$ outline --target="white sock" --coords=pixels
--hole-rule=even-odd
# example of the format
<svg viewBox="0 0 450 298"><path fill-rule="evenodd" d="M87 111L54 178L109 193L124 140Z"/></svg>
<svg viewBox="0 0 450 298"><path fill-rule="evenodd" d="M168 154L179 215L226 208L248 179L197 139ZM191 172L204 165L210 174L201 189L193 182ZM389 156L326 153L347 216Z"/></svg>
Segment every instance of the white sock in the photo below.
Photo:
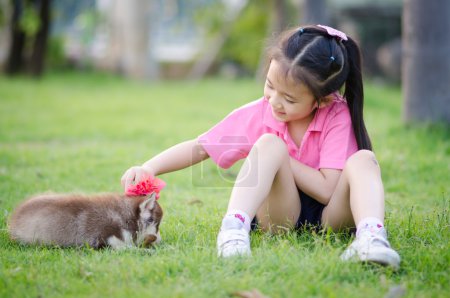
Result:
<svg viewBox="0 0 450 298"><path fill-rule="evenodd" d="M383 236L385 238L387 238L386 230L385 230L383 222L379 219L374 217L369 217L362 219L358 224L356 233L356 237L358 237L359 236L361 232L367 231L371 233L371 234L375 234Z"/></svg>
<svg viewBox="0 0 450 298"><path fill-rule="evenodd" d="M250 218L247 214L247 213L241 210L230 210L225 216L223 219L222 223L221 230L236 229L240 229L243 227L248 233L250 230L250 226L251 222Z"/></svg>

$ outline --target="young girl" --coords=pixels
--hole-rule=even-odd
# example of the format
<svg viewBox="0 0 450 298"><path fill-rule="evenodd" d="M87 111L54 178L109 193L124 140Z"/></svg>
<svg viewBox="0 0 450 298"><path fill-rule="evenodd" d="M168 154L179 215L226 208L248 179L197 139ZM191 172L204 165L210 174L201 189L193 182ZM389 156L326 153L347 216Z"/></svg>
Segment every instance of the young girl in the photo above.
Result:
<svg viewBox="0 0 450 298"><path fill-rule="evenodd" d="M363 119L363 93L360 54L357 44L342 32L326 26L318 25L293 29L282 34L269 52L270 63L264 88L264 97L235 110L218 124L197 138L171 147L143 164L128 169L122 177L122 185L126 188L149 177L185 168L211 157L220 167L227 168L240 159L246 159L237 177L217 240L218 256L251 255L249 236L250 229L257 224L263 231L274 232L287 228L298 229L305 225L331 227L334 231L357 226L356 239L342 255L341 259L367 261L398 267L400 262L400 256L390 247L384 226L384 194L379 165L371 149L371 144ZM343 97L338 91L345 86Z"/></svg>

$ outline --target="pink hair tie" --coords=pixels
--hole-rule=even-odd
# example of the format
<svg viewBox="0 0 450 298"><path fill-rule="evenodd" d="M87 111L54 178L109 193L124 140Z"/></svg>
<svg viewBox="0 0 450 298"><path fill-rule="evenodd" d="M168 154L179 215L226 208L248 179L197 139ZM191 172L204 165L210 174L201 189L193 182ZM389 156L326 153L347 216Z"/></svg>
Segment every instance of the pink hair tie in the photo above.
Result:
<svg viewBox="0 0 450 298"><path fill-rule="evenodd" d="M322 28L325 29L330 36L334 36L346 41L348 40L348 38L344 32L343 34L343 32L328 26L318 24L317 26Z"/></svg>

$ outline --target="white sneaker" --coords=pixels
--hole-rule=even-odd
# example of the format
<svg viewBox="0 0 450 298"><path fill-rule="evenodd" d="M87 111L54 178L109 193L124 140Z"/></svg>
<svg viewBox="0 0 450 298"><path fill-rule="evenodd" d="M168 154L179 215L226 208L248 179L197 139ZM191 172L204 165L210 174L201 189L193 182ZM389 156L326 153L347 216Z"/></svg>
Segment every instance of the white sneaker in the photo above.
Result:
<svg viewBox="0 0 450 298"><path fill-rule="evenodd" d="M247 256L251 255L249 233L244 229L231 229L227 230L221 230L218 235L217 242L218 256L226 258L239 255L243 256Z"/></svg>
<svg viewBox="0 0 450 298"><path fill-rule="evenodd" d="M399 268L400 261L400 257L396 251L391 248L389 243L383 235L378 235L371 233L368 231L360 234L352 243L343 253L340 257L343 261L353 260L357 260L365 262L372 262L387 266L391 266L395 269Z"/></svg>
<svg viewBox="0 0 450 298"><path fill-rule="evenodd" d="M225 217L222 222L222 226L218 236L217 241L218 256L228 258L237 255L251 255L249 233L244 227L244 225L238 219L230 217Z"/></svg>

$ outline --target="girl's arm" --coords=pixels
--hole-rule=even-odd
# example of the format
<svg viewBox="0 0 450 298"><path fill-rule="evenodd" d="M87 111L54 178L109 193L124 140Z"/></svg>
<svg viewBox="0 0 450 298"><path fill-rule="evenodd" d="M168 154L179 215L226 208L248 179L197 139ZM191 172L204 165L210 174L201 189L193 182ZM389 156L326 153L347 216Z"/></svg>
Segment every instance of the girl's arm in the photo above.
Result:
<svg viewBox="0 0 450 298"><path fill-rule="evenodd" d="M198 163L208 158L208 154L204 151L202 146L198 143L197 139L192 139L194 140L185 141L167 149L161 153L157 155L142 165L145 168L150 169L154 176L183 169Z"/></svg>
<svg viewBox="0 0 450 298"><path fill-rule="evenodd" d="M171 172L185 168L200 162L208 158L209 156L198 142L196 138L192 140L186 141L169 148L147 161L141 166L134 166L127 170L122 177L121 182L123 186L127 189L129 185L133 183L136 184L149 177L155 176L166 173Z"/></svg>
<svg viewBox="0 0 450 298"><path fill-rule="evenodd" d="M342 171L335 169L323 169L317 170L303 164L291 157L291 167L297 187L310 196L314 198L322 204L327 205L335 189L340 176Z"/></svg>

